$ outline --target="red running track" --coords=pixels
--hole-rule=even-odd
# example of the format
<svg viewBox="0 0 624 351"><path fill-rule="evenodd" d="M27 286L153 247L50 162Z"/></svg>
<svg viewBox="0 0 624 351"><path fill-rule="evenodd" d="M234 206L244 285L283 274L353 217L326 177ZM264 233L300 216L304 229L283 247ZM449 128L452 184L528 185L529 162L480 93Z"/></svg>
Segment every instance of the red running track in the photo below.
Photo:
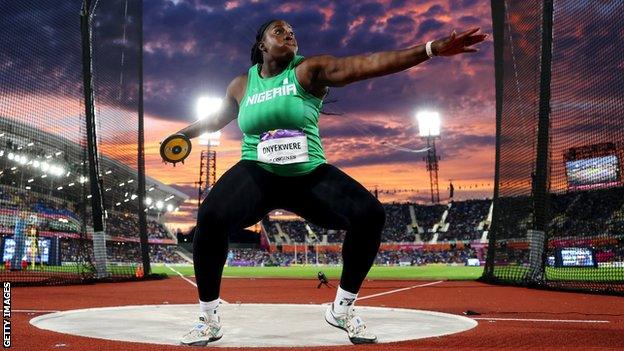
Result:
<svg viewBox="0 0 624 351"><path fill-rule="evenodd" d="M619 297L496 286L471 281L451 282L447 281L361 300L357 305L383 306L421 309L457 314L470 309L481 313L477 318L495 318L518 319L518 321L480 319L477 327L468 331L449 336L377 345L318 347L314 350L472 350L584 350L624 350L624 298ZM30 319L43 313L21 312L17 310L65 310L94 307L152 304L182 304L197 303L196 288L177 276L166 280L77 286L12 288L12 350L19 350L181 350L183 347L129 343L66 335L37 329L29 324ZM287 279L266 279L228 278L222 282L222 298L229 302L259 303L321 303L333 300L335 290L326 288L316 289L317 280ZM424 281L366 281L360 293L362 297L428 283ZM599 323L583 323L532 321L526 319L545 320L607 321ZM262 350L282 350L297 351L311 348L267 348ZM225 348L211 348L215 350L229 350Z"/></svg>

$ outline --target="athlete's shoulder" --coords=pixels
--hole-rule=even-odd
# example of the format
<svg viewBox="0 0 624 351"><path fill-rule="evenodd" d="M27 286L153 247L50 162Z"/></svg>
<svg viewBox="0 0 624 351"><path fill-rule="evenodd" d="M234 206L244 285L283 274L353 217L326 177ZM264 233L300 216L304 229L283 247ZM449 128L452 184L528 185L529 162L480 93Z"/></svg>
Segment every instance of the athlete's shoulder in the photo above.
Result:
<svg viewBox="0 0 624 351"><path fill-rule="evenodd" d="M327 66L337 58L330 55L316 55L314 56L306 57L301 60L297 65L297 69L299 73L303 76L307 76L309 80L317 76L319 71Z"/></svg>
<svg viewBox="0 0 624 351"><path fill-rule="evenodd" d="M322 65L332 60L336 60L336 57L331 55L324 54L322 55L317 55L306 57L302 57L302 60L296 64L299 65L304 64L314 66Z"/></svg>
<svg viewBox="0 0 624 351"><path fill-rule="evenodd" d="M248 78L248 74L244 73L236 77L232 80L228 86L227 90L227 94L235 99L240 102L245 94L247 83Z"/></svg>
<svg viewBox="0 0 624 351"><path fill-rule="evenodd" d="M246 84L248 78L248 74L246 73L245 73L235 77L230 83L230 85L238 85L244 83Z"/></svg>

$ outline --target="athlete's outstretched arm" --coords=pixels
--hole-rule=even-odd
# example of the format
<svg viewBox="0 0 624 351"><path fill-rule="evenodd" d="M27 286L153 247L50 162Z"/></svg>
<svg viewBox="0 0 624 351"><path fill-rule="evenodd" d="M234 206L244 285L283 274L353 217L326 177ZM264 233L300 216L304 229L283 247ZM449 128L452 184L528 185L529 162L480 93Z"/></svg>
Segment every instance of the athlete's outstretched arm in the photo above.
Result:
<svg viewBox="0 0 624 351"><path fill-rule="evenodd" d="M195 122L177 132L183 134L192 139L201 135L207 132L214 132L220 130L232 121L237 118L238 114L239 104L236 98L240 94L239 89L244 84L241 84L244 79L244 76L240 76L231 81L227 89L226 95L219 110L203 119Z"/></svg>
<svg viewBox="0 0 624 351"><path fill-rule="evenodd" d="M311 57L302 63L301 78L312 86L342 86L354 82L395 73L407 69L425 61L429 58L426 52L425 45L420 45L402 50L379 52L366 55L361 55L338 58L326 55ZM432 43L432 50L435 56L450 56L463 53L479 51L471 46L481 42L486 38L488 34L476 34L480 28L474 28L458 34L454 30L450 36Z"/></svg>

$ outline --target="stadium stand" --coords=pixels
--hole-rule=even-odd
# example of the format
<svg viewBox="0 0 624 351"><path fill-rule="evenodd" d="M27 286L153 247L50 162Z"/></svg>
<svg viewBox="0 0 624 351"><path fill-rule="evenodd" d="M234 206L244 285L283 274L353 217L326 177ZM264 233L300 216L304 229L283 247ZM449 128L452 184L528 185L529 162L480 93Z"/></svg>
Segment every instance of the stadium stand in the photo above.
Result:
<svg viewBox="0 0 624 351"><path fill-rule="evenodd" d="M410 265L439 264L452 264L465 265L469 258L477 258L477 253L475 249L468 247L460 249L440 250L422 250L416 249L394 250L382 250L378 253L375 264L380 265ZM230 249L227 264L231 266L287 266L293 264L317 264L317 253L312 250L297 253L271 252L261 249L237 248L239 249ZM318 264L334 265L338 265L342 264L341 252L328 251L328 252L318 252Z"/></svg>

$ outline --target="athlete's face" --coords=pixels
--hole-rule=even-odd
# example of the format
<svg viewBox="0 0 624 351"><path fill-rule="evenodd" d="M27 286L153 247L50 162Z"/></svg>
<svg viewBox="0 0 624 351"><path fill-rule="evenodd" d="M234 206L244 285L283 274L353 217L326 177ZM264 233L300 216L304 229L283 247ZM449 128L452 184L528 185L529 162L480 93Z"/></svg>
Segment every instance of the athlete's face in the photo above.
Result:
<svg viewBox="0 0 624 351"><path fill-rule="evenodd" d="M274 58L285 58L289 60L296 55L298 48L297 42L292 27L285 21L280 20L272 23L265 32L263 41L264 49L268 55Z"/></svg>

